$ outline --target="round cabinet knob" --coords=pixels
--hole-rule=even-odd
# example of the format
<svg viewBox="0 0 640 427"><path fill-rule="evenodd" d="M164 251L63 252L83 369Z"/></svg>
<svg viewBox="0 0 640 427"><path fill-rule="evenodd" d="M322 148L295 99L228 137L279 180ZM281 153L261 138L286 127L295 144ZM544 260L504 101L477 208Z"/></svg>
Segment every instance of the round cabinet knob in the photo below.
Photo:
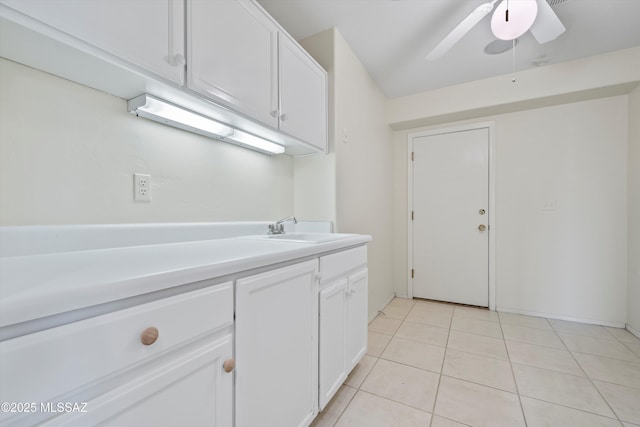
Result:
<svg viewBox="0 0 640 427"><path fill-rule="evenodd" d="M285 121L286 121L288 117L287 114L281 114L280 116L280 120L284 122Z"/></svg>
<svg viewBox="0 0 640 427"><path fill-rule="evenodd" d="M278 111L276 110L272 110L270 113L271 116L275 118L278 117Z"/></svg>
<svg viewBox="0 0 640 427"><path fill-rule="evenodd" d="M235 360L233 359L226 359L223 364L223 368L225 372L229 373L233 371L235 367Z"/></svg>
<svg viewBox="0 0 640 427"><path fill-rule="evenodd" d="M486 227L484 224L480 224L478 227L478 230L483 231L485 231Z"/></svg>
<svg viewBox="0 0 640 427"><path fill-rule="evenodd" d="M149 327L143 331L140 338L142 344L146 346L147 346L151 345L155 343L159 335L159 332L157 328L153 327Z"/></svg>
<svg viewBox="0 0 640 427"><path fill-rule="evenodd" d="M485 209L480 209L479 212L480 215L484 215L486 213Z"/></svg>

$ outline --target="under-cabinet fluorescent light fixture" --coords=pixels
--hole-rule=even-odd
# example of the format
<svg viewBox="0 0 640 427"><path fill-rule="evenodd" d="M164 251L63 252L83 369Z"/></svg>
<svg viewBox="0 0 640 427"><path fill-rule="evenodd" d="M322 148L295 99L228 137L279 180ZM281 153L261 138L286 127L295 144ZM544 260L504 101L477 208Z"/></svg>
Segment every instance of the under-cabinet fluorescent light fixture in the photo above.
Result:
<svg viewBox="0 0 640 427"><path fill-rule="evenodd" d="M275 143L253 135L230 127L208 117L147 94L143 94L128 101L128 111L132 114L174 127L215 139L220 140L268 154L279 154L285 151L284 146Z"/></svg>

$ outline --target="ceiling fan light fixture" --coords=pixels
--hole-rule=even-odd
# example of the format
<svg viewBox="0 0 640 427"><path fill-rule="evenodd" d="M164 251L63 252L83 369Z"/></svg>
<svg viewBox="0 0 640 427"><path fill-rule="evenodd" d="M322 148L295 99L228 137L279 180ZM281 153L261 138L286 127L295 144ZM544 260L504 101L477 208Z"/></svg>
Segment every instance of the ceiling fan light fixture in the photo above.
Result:
<svg viewBox="0 0 640 427"><path fill-rule="evenodd" d="M514 42L510 40L502 40L498 39L491 42L484 48L484 52L488 55L495 55L500 54L506 52L510 50L514 47ZM516 46L519 40L515 40Z"/></svg>
<svg viewBox="0 0 640 427"><path fill-rule="evenodd" d="M518 38L530 29L536 19L538 10L538 5L536 0L504 0L496 7L492 16L491 23L492 32L498 39L505 40L512 40ZM505 17L508 16L508 21Z"/></svg>

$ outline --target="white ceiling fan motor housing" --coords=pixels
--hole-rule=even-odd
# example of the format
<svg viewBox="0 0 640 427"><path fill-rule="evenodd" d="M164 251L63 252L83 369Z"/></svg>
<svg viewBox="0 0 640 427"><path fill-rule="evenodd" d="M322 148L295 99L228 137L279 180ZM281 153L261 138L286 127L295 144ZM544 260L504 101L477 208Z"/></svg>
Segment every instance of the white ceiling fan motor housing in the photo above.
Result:
<svg viewBox="0 0 640 427"><path fill-rule="evenodd" d="M504 40L512 40L519 37L529 30L536 19L538 11L538 5L536 0L503 0L495 9L491 21L491 26L493 34L498 38Z"/></svg>

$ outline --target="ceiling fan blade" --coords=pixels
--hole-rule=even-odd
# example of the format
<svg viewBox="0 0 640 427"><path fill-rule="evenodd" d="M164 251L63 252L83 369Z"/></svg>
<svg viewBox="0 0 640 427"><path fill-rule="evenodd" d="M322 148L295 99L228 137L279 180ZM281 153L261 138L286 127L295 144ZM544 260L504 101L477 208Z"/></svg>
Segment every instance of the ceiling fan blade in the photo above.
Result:
<svg viewBox="0 0 640 427"><path fill-rule="evenodd" d="M473 11L448 34L426 57L427 60L434 60L440 58L446 53L483 18L493 10L494 4L499 0L494 0L480 5Z"/></svg>
<svg viewBox="0 0 640 427"><path fill-rule="evenodd" d="M564 33L566 29L554 11L546 0L537 0L538 6L538 15L530 30L532 34L538 42L539 44L543 44L553 40L563 33Z"/></svg>

